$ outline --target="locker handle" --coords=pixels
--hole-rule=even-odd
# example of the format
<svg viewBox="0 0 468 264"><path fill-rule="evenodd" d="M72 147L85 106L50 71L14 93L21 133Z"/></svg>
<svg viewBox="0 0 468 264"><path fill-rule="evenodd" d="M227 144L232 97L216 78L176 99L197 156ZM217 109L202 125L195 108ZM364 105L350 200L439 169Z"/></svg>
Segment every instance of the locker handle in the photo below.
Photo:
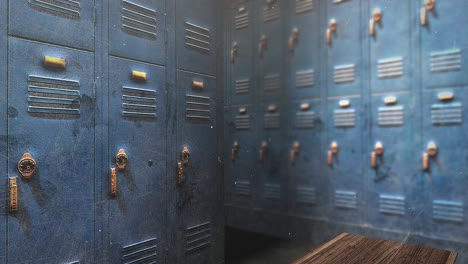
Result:
<svg viewBox="0 0 468 264"><path fill-rule="evenodd" d="M384 98L384 103L387 105L393 105L397 103L398 101L397 97L393 96L388 96Z"/></svg>
<svg viewBox="0 0 468 264"><path fill-rule="evenodd" d="M427 171L428 169L429 171L430 163L430 157L436 157L438 153L438 149L436 144L433 142L429 142L426 148L426 152L424 153L423 154L423 170Z"/></svg>
<svg viewBox="0 0 468 264"><path fill-rule="evenodd" d="M438 94L438 99L441 101L449 101L453 100L454 96L455 95L451 92L442 92Z"/></svg>
<svg viewBox="0 0 468 264"><path fill-rule="evenodd" d="M184 165L187 165L189 163L190 155L191 155L189 150L188 147L183 147L183 149L181 153L181 159Z"/></svg>
<svg viewBox="0 0 468 264"><path fill-rule="evenodd" d="M335 19L331 19L329 23L329 25L326 32L326 41L328 45L330 45L332 40L332 35L331 37L332 32L336 32L337 27L337 23Z"/></svg>
<svg viewBox="0 0 468 264"><path fill-rule="evenodd" d="M238 46L237 42L234 42L231 49L230 60L232 62L234 62L238 52Z"/></svg>
<svg viewBox="0 0 468 264"><path fill-rule="evenodd" d="M177 181L178 185L182 185L183 184L185 180L184 176L184 172L182 162L178 162L177 165L177 176L178 174Z"/></svg>
<svg viewBox="0 0 468 264"><path fill-rule="evenodd" d="M380 8L375 8L373 11L372 19L370 19L369 24L369 34L372 36L376 35L375 34L375 25L376 23L380 23L382 18L382 13Z"/></svg>
<svg viewBox="0 0 468 264"><path fill-rule="evenodd" d="M264 140L261 144L261 146L259 152L259 161L263 162L264 161L264 157L268 149L268 145Z"/></svg>
<svg viewBox="0 0 468 264"><path fill-rule="evenodd" d="M328 158L327 156L328 165L331 166L333 165L333 156L338 154L339 148L338 144L335 141L330 144L330 148L328 152Z"/></svg>
<svg viewBox="0 0 468 264"><path fill-rule="evenodd" d="M132 73L132 77L134 80L145 81L147 80L147 76L146 72L139 71L133 70Z"/></svg>
<svg viewBox="0 0 468 264"><path fill-rule="evenodd" d="M290 51L293 51L294 49L295 44L298 42L299 38L299 32L298 28L293 28L291 35L289 38L289 47Z"/></svg>
<svg viewBox="0 0 468 264"><path fill-rule="evenodd" d="M247 109L245 108L239 108L239 114L241 114L242 115L247 113Z"/></svg>
<svg viewBox="0 0 468 264"><path fill-rule="evenodd" d="M119 149L119 150L115 158L115 161L117 166L120 171L125 170L126 167L128 163L128 157L126 153L123 149Z"/></svg>
<svg viewBox="0 0 468 264"><path fill-rule="evenodd" d="M237 155L239 150L239 145L237 141L236 140L233 144L232 148L231 159L233 161L235 161Z"/></svg>
<svg viewBox="0 0 468 264"><path fill-rule="evenodd" d="M296 160L296 158L298 155L300 151L300 143L296 141L296 142L293 143L293 146L290 152L290 162L292 165L295 164Z"/></svg>
<svg viewBox="0 0 468 264"><path fill-rule="evenodd" d="M269 105L267 109L268 111L268 112L272 113L276 112L278 108L277 107L276 105L270 105L270 107Z"/></svg>
<svg viewBox="0 0 468 264"><path fill-rule="evenodd" d="M426 8L422 7L420 10L420 24L423 26L427 25L427 12Z"/></svg>
<svg viewBox="0 0 468 264"><path fill-rule="evenodd" d="M434 9L435 5L435 0L426 0L425 3L425 9L429 11L432 11Z"/></svg>
<svg viewBox="0 0 468 264"><path fill-rule="evenodd" d="M10 177L9 180L9 211L12 212L16 212L18 209L18 192L17 177Z"/></svg>
<svg viewBox="0 0 468 264"><path fill-rule="evenodd" d="M376 154L374 151L371 153L371 164L372 168L376 168L377 167Z"/></svg>
<svg viewBox="0 0 468 264"><path fill-rule="evenodd" d="M375 36L375 23L374 19L370 19L369 24L369 32L370 36Z"/></svg>
<svg viewBox="0 0 468 264"><path fill-rule="evenodd" d="M428 153L423 153L423 159L422 157L423 165L423 170L425 171L429 170L429 157Z"/></svg>
<svg viewBox="0 0 468 264"><path fill-rule="evenodd" d="M44 56L44 64L47 66L61 68L63 69L66 68L66 59L64 58L62 58L50 56L45 55L47 56Z"/></svg>
<svg viewBox="0 0 468 264"><path fill-rule="evenodd" d="M117 193L117 177L116 170L115 168L111 168L110 173L110 194L111 196L115 196Z"/></svg>
<svg viewBox="0 0 468 264"><path fill-rule="evenodd" d="M300 109L303 111L309 110L311 107L309 103L304 103L300 105Z"/></svg>
<svg viewBox="0 0 468 264"><path fill-rule="evenodd" d="M267 37L264 35L262 35L261 38L258 49L259 56L262 57L263 57L263 51L267 46Z"/></svg>
<svg viewBox="0 0 468 264"><path fill-rule="evenodd" d="M196 90L202 90L204 87L204 83L199 81L193 81L192 84L192 88Z"/></svg>
<svg viewBox="0 0 468 264"><path fill-rule="evenodd" d="M18 171L19 171L23 178L28 179L33 175L36 170L37 166L37 164L35 160L31 154L29 153L24 153L18 163L17 166Z"/></svg>

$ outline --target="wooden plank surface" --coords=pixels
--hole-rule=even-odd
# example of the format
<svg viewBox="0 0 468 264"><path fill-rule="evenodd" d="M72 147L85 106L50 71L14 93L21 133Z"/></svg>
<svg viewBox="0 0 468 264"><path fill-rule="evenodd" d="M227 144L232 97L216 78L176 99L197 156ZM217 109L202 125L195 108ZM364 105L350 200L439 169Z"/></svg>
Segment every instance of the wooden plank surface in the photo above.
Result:
<svg viewBox="0 0 468 264"><path fill-rule="evenodd" d="M336 237L294 262L293 264L352 264L373 264L377 263L408 264L412 263L417 264L421 263L428 264L454 264L458 253L449 251L390 241L367 237L345 233L343 233Z"/></svg>

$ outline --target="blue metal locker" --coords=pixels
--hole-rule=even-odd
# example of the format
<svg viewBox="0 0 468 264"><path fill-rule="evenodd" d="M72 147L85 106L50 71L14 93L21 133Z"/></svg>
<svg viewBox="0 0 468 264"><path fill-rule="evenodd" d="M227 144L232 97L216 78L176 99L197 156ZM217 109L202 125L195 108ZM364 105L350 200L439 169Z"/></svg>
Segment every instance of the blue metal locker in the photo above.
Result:
<svg viewBox="0 0 468 264"><path fill-rule="evenodd" d="M252 2L234 5L230 10L231 11L229 23L230 37L232 43L226 43L227 47L229 62L229 76L228 81L230 81L228 94L231 95L231 104L250 103L255 99L255 76L253 71L254 69L254 37L253 32L255 24L254 25L255 6Z"/></svg>
<svg viewBox="0 0 468 264"><path fill-rule="evenodd" d="M166 178L166 132L165 128L166 108L165 68L112 57L110 61L109 92L109 150L112 157L109 166L109 213L108 217L110 234L111 254L110 263L125 263L134 262L149 263L153 261L164 262L163 255L164 241L161 241L167 226Z"/></svg>
<svg viewBox="0 0 468 264"><path fill-rule="evenodd" d="M328 166L326 176L330 182L329 193L329 211L330 217L333 221L358 224L365 220L365 208L367 187L362 165L364 162L362 154L364 149L361 142L361 135L363 130L361 110L362 104L362 98L358 95L328 100L327 123L327 127L328 139L325 143L324 149Z"/></svg>
<svg viewBox="0 0 468 264"><path fill-rule="evenodd" d="M412 114L416 109L412 103L413 98L410 92L396 92L383 95L376 94L371 96L371 130L370 137L366 141L369 147L368 152L363 155L369 160L363 163L368 165L367 173L369 181L369 186L367 199L368 217L369 224L376 228L384 228L388 230L407 231L412 229L416 204L419 169L419 152L415 147L414 141L419 138L418 121Z"/></svg>
<svg viewBox="0 0 468 264"><path fill-rule="evenodd" d="M177 77L176 82L178 103L177 122L177 154L179 161L177 165L177 171L178 193L176 215L177 223L176 245L178 258L176 263L213 263L222 261L222 245L221 241L223 228L221 210L219 200L221 196L216 191L223 179L216 173L219 160L216 141L217 125L216 120L217 86L215 78L183 71L177 71Z"/></svg>
<svg viewBox="0 0 468 264"><path fill-rule="evenodd" d="M9 2L9 34L15 36L31 39L83 49L90 50L94 50L95 20L95 0L84 0L80 1L68 0L15 0Z"/></svg>
<svg viewBox="0 0 468 264"><path fill-rule="evenodd" d="M288 70L290 78L288 90L291 94L290 98L316 97L320 97L320 78L319 74L320 66L320 43L321 38L319 25L320 23L319 4L317 0L298 0L289 2L288 16L290 17L289 26L286 31L288 42L288 53L291 61Z"/></svg>
<svg viewBox="0 0 468 264"><path fill-rule="evenodd" d="M289 112L289 135L288 139L289 145L289 175L291 186L289 190L292 199L291 203L294 207L293 212L295 215L320 218L325 216L326 204L326 191L324 187L323 160L321 153L325 128L324 123L325 121L322 115L322 103L320 99L314 99L293 101L290 106Z"/></svg>
<svg viewBox="0 0 468 264"><path fill-rule="evenodd" d="M118 56L147 62L160 64L164 65L166 61L165 37L166 33L166 10L164 1L148 0L124 0L120 1L109 1L109 50L110 54Z"/></svg>
<svg viewBox="0 0 468 264"><path fill-rule="evenodd" d="M257 58L256 85L259 94L258 98L264 101L268 101L281 100L285 93L284 82L283 62L282 57L285 40L283 36L283 19L285 12L284 4L282 0L263 0L258 2L258 5L254 24L257 25L256 36L254 36L254 43L257 43L255 50L255 58Z"/></svg>
<svg viewBox="0 0 468 264"><path fill-rule="evenodd" d="M8 133L9 137L8 156L8 164L10 210L14 210L14 198L17 198L17 211L8 213L8 263L43 263L79 261L83 263L92 263L94 258L94 143L95 109L93 83L94 85L94 57L92 53L31 42L10 37L9 43L8 76Z"/></svg>
<svg viewBox="0 0 468 264"><path fill-rule="evenodd" d="M217 21L219 7L218 1L212 0L176 0L176 48L177 52L176 57L176 68L194 72L212 75L216 75L217 49Z"/></svg>

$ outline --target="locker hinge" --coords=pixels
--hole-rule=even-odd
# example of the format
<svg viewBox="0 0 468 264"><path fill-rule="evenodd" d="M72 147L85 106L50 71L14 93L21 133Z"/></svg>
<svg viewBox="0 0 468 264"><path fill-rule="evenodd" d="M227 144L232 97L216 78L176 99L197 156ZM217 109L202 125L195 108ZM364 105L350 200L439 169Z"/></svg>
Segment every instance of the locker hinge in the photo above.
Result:
<svg viewBox="0 0 468 264"><path fill-rule="evenodd" d="M93 15L93 20L94 24L96 24L97 16L97 10L96 6L94 6Z"/></svg>

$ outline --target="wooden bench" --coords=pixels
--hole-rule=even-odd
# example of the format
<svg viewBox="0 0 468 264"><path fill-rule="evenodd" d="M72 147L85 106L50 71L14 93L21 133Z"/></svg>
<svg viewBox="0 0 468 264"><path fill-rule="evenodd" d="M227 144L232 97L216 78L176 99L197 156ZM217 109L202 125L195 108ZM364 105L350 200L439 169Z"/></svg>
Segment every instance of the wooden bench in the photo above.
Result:
<svg viewBox="0 0 468 264"><path fill-rule="evenodd" d="M454 264L458 254L454 252L403 243L384 240L362 236L345 233L342 233L336 237L294 262L293 264L307 264L311 263L316 264L354 264L360 264L391 263L393 264L408 263L441 264L441 263Z"/></svg>

